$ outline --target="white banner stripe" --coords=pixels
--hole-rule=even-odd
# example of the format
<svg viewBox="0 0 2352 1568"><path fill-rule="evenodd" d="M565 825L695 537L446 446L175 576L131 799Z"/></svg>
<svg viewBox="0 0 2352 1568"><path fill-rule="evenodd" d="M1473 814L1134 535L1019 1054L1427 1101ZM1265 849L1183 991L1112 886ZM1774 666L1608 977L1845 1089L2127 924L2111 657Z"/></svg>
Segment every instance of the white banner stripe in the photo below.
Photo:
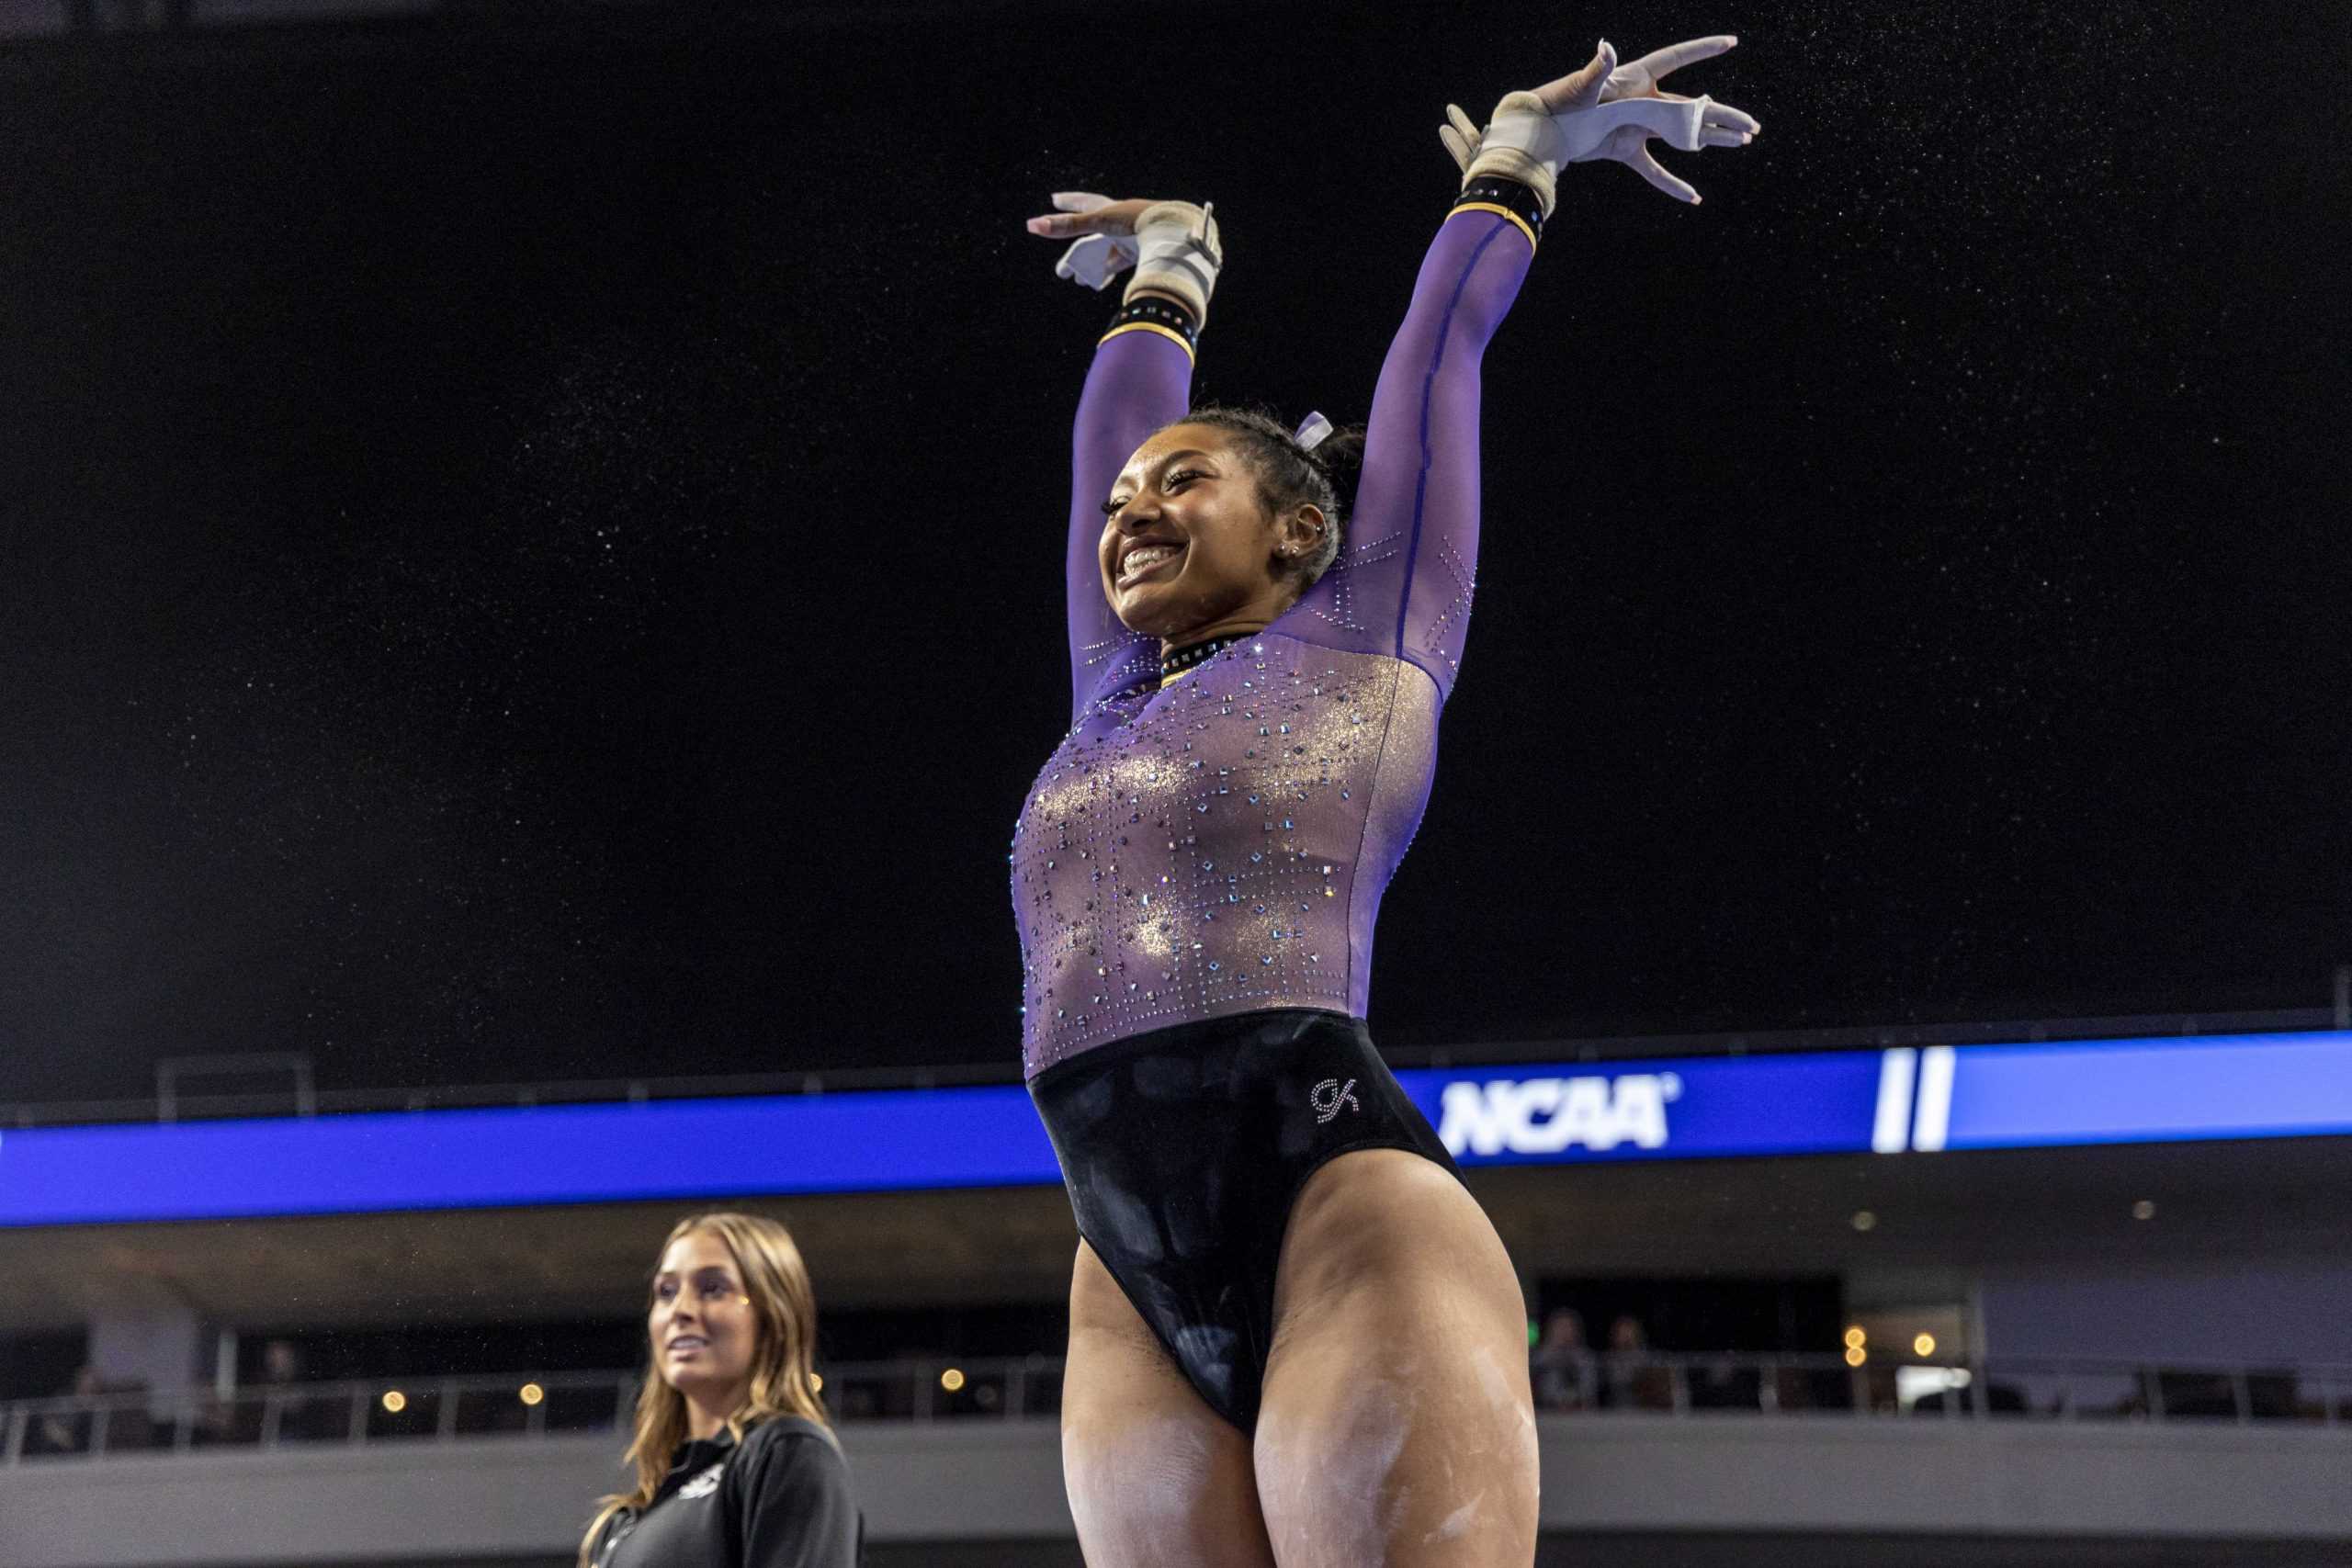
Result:
<svg viewBox="0 0 2352 1568"><path fill-rule="evenodd" d="M1902 1152L1908 1148L1917 1051L1911 1048L1892 1048L1883 1053L1871 1145L1874 1152L1884 1154Z"/></svg>
<svg viewBox="0 0 2352 1568"><path fill-rule="evenodd" d="M1920 1053L1919 1077L1912 1142L1913 1149L1924 1152L1940 1151L1946 1146L1956 1060L1954 1048L1947 1045L1924 1048Z"/></svg>

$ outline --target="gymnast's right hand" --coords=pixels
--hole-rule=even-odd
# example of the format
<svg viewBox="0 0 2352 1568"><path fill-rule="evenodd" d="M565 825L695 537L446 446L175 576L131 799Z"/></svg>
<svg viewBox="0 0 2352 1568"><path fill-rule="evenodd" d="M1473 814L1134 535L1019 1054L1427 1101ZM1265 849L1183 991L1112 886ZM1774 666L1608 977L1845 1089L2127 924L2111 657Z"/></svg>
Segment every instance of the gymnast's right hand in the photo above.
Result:
<svg viewBox="0 0 2352 1568"><path fill-rule="evenodd" d="M1136 220L1156 202L1147 199L1114 200L1091 192L1054 192L1050 198L1056 211L1026 220L1026 231L1042 237L1057 238L1094 235L1126 236L1134 234Z"/></svg>
<svg viewBox="0 0 2352 1568"><path fill-rule="evenodd" d="M1027 231L1046 238L1071 238L1073 242L1056 262L1056 275L1099 291L1137 261L1138 246L1134 237L1135 220L1153 203L1143 200L1116 200L1091 192L1054 192L1050 199L1057 211L1027 220Z"/></svg>
<svg viewBox="0 0 2352 1568"><path fill-rule="evenodd" d="M1057 275L1099 290L1131 265L1137 269L1123 296L1131 300L1138 292L1157 292L1186 303L1197 320L1204 320L1222 262L1221 236L1211 209L1174 200L1114 199L1089 192L1057 192L1050 197L1056 211L1028 219L1025 228L1040 237L1074 239L1055 265Z"/></svg>

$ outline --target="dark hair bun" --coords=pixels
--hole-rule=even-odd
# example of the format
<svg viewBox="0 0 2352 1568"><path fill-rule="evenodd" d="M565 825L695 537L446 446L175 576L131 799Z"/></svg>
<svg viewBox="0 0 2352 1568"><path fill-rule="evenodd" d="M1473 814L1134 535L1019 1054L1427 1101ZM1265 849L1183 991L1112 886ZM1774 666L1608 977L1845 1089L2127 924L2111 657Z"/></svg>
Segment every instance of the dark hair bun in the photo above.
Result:
<svg viewBox="0 0 2352 1568"><path fill-rule="evenodd" d="M1363 458L1367 431L1363 423L1337 427L1307 453L1308 458L1329 479L1343 515L1352 514Z"/></svg>

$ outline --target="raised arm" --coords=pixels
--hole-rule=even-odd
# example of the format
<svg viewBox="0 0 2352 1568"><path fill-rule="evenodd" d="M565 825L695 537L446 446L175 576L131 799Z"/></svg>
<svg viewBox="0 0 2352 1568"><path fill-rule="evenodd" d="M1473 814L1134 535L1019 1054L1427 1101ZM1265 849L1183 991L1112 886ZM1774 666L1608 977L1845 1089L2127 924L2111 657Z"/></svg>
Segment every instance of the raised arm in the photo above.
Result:
<svg viewBox="0 0 2352 1568"><path fill-rule="evenodd" d="M1533 256L1542 213L1527 187L1497 179L1469 186L1440 227L1422 264L1408 310L1385 357L1374 397L1355 502L1343 522L1342 549L1335 563L1282 619L1283 627L1305 639L1405 660L1428 671L1442 695L1451 694L1470 608L1479 537L1480 366L1486 347L1507 315Z"/></svg>
<svg viewBox="0 0 2352 1568"><path fill-rule="evenodd" d="M1668 98L1654 84L1668 71L1732 46L1728 38L1680 45L1622 69L1605 42L1587 66L1532 92L1508 96L1483 134L1461 118L1443 134L1466 175L1460 194L1425 256L1409 308L1383 366L1368 425L1363 471L1340 558L1287 616L1302 637L1390 654L1427 670L1443 696L1450 694L1461 658L1476 569L1480 526L1480 374L1483 353L1512 305L1552 209L1556 178L1564 163L1606 156L1631 162L1653 135L1685 136L1692 147L1745 145L1756 126L1744 113L1701 99Z"/></svg>
<svg viewBox="0 0 2352 1568"><path fill-rule="evenodd" d="M1070 209L1028 220L1031 233L1080 239L1058 271L1099 288L1140 250L1142 262L1115 318L1099 343L1080 396L1072 438L1072 487L1064 557L1073 719L1096 700L1131 685L1157 668L1157 641L1129 631L1114 615L1102 590L1097 554L1104 521L1103 503L1130 456L1152 433L1189 410L1195 340L1219 260L1206 212L1182 203L1135 201L1104 203L1079 193L1059 193L1055 205ZM1093 254L1086 242L1128 236L1125 253ZM1204 243L1188 243L1188 231Z"/></svg>
<svg viewBox="0 0 2352 1568"><path fill-rule="evenodd" d="M1189 407L1193 351L1182 340L1121 323L1101 340L1085 380L1073 429L1071 491L1066 555L1066 582L1073 716L1093 701L1133 683L1147 666L1157 669L1158 641L1132 632L1117 620L1104 594L1097 554L1104 521L1103 503L1129 456L1158 428L1182 417Z"/></svg>

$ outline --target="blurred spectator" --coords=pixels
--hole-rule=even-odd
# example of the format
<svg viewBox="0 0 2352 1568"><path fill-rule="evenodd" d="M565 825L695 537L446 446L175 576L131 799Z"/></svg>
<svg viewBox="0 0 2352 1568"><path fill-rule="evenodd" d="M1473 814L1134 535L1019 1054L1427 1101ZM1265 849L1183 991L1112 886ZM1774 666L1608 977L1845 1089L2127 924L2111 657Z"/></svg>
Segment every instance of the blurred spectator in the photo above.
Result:
<svg viewBox="0 0 2352 1568"><path fill-rule="evenodd" d="M283 1338L277 1338L266 1342L263 1348L262 1366L258 1381L266 1384L282 1384L300 1382L302 1377L302 1361L300 1348L290 1341Z"/></svg>
<svg viewBox="0 0 2352 1568"><path fill-rule="evenodd" d="M1756 1368L1740 1366L1728 1359L1720 1359L1692 1370L1689 1375L1689 1403L1692 1408L1756 1410L1760 1407L1761 1374Z"/></svg>
<svg viewBox="0 0 2352 1568"><path fill-rule="evenodd" d="M107 1401L104 1435L101 1438L94 1411L86 1410L51 1412L35 1420L27 1435L25 1451L29 1454L86 1453L100 1448L112 1450L141 1450L155 1446L155 1423L143 1404L127 1401ZM146 1384L134 1381L109 1383L103 1379L95 1364L84 1364L62 1394L68 1398L98 1399L110 1394L134 1394L145 1392Z"/></svg>
<svg viewBox="0 0 2352 1568"><path fill-rule="evenodd" d="M1610 1360L1603 1386L1602 1404L1616 1408L1671 1409L1674 1404L1671 1374L1667 1368L1649 1363L1646 1333L1638 1319L1624 1314L1612 1322L1610 1332Z"/></svg>
<svg viewBox="0 0 2352 1568"><path fill-rule="evenodd" d="M92 1416L85 1411L78 1412L50 1412L34 1422L27 1434L24 1450L29 1456L87 1452L91 1433ZM86 1363L78 1370L67 1388L60 1392L66 1397L86 1397L100 1393L99 1376L95 1366Z"/></svg>
<svg viewBox="0 0 2352 1568"><path fill-rule="evenodd" d="M1539 1340L1532 1355L1535 1403L1539 1409L1564 1411L1585 1409L1591 1400L1593 1366L1582 1315L1570 1308L1556 1308L1546 1315Z"/></svg>
<svg viewBox="0 0 2352 1568"><path fill-rule="evenodd" d="M277 1440L284 1442L338 1440L349 1436L350 1401L345 1397L288 1393L278 1394ZM271 1391L305 1383L308 1369L300 1346L286 1338L274 1338L264 1345L258 1383L262 1391Z"/></svg>

